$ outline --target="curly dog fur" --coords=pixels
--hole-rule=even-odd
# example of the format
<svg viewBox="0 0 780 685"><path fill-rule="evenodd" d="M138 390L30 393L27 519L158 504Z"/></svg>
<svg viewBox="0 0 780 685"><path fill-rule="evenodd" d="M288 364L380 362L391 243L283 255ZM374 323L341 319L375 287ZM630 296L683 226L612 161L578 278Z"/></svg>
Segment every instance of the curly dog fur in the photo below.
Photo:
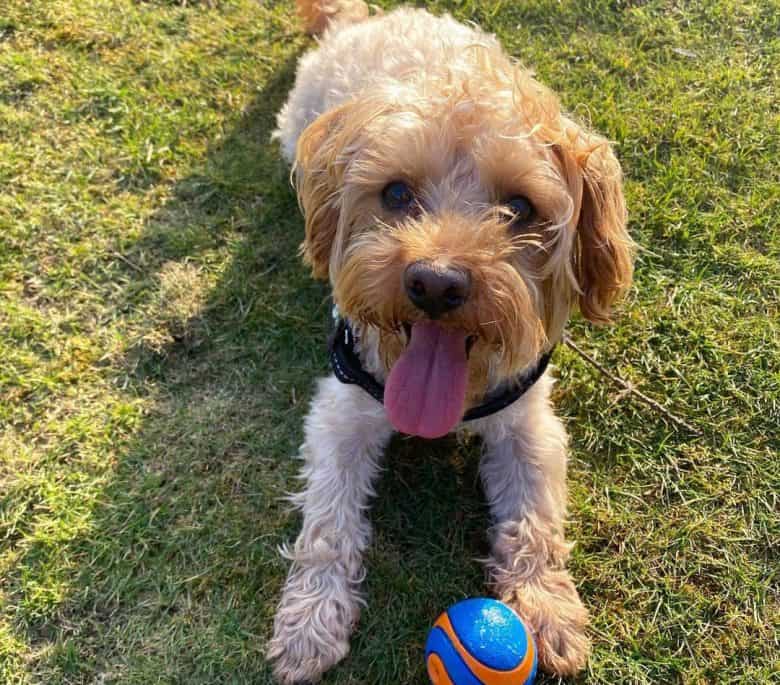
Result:
<svg viewBox="0 0 780 685"><path fill-rule="evenodd" d="M620 166L607 141L562 112L556 96L507 56L495 38L477 28L412 8L371 16L362 0L298 0L299 14L319 44L300 60L295 85L278 118L276 136L293 168L306 228L301 253L316 277L330 280L335 302L358 336L363 367L389 385L413 354L427 354L444 368L463 369L464 393L453 401L446 393L432 398L463 411L531 365L560 338L574 308L595 323L608 322L613 304L632 282L633 246L627 232ZM382 406L360 388L329 378L321 381L305 424L303 491L294 498L303 513L303 529L294 545L284 551L291 563L267 653L281 683L313 682L349 652L349 638L361 610L362 556L372 536L366 512L385 446L397 427L392 405ZM563 676L582 670L588 655L587 614L565 565L570 546L565 540L567 435L549 402L552 378L546 373L521 399L494 415L467 424L484 442L480 471L492 513L490 573L492 591L527 619L537 638L541 668ZM423 334L437 336L455 362L437 357L436 348L408 351L425 343ZM441 283L448 289L434 304L417 296ZM423 264L425 282L409 281L410 265ZM445 382L433 377L431 388Z"/></svg>

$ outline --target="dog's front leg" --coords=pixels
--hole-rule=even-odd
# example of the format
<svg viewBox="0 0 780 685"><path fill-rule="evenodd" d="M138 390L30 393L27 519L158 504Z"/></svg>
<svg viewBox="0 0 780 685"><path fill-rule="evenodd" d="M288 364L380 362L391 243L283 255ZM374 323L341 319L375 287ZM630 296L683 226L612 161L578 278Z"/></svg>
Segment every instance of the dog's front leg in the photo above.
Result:
<svg viewBox="0 0 780 685"><path fill-rule="evenodd" d="M548 400L551 383L548 377L544 377L515 405L478 425L485 444L485 453L480 470L493 517L492 552L488 565L492 583L497 596L515 609L531 625L539 650L539 663L544 670L560 675L571 675L584 667L591 646L585 631L589 618L565 565L570 550L563 533L566 504L566 461L567 437L561 422L554 414Z"/></svg>
<svg viewBox="0 0 780 685"><path fill-rule="evenodd" d="M317 681L324 672L343 658L349 650L349 636L358 617L361 600L359 587L363 574L362 555L369 542L371 532L365 509L378 471L381 454L392 433L382 406L356 386L344 385L331 377L321 382L305 424L305 441L301 451L305 462L302 473L307 487L293 499L303 512L302 530L292 549L285 552L292 562L275 619L273 638L268 647L268 657L273 660L276 677L284 684Z"/></svg>

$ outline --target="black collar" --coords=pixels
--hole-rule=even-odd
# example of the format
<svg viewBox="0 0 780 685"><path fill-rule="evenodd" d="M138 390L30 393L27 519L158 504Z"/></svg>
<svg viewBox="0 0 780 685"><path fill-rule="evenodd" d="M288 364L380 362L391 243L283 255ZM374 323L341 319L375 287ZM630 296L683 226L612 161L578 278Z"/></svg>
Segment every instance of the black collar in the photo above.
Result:
<svg viewBox="0 0 780 685"><path fill-rule="evenodd" d="M329 341L329 351L330 361L334 374L343 384L357 384L381 404L384 399L384 386L363 368L355 347L356 336L345 318L337 317L335 324L335 329ZM523 395L544 374L553 352L554 346L540 357L534 367L521 374L512 381L505 383L487 395L482 403L470 409L464 414L462 421L468 421L485 417L504 409Z"/></svg>

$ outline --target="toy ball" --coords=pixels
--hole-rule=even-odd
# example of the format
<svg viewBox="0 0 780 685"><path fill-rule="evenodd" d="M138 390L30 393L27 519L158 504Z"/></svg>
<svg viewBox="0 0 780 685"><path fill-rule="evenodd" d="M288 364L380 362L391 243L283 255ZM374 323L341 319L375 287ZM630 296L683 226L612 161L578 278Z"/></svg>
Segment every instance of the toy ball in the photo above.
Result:
<svg viewBox="0 0 780 685"><path fill-rule="evenodd" d="M535 678L537 666L537 650L531 633L517 614L505 604L497 600L485 598L474 598L458 602L438 617L427 638L425 653L428 675L433 685L530 685Z"/></svg>

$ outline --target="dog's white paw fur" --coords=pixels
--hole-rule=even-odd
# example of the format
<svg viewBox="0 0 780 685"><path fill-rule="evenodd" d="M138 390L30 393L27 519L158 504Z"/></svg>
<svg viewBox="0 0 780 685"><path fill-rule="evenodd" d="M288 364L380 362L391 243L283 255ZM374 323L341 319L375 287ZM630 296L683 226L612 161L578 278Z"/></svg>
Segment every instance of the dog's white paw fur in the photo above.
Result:
<svg viewBox="0 0 780 685"><path fill-rule="evenodd" d="M577 673L585 667L590 650L590 642L586 630L589 621L587 609L583 605L567 570L548 570L534 582L520 585L500 598L528 622L536 641L540 667L545 671L562 676L569 676Z"/></svg>
<svg viewBox="0 0 780 685"><path fill-rule="evenodd" d="M325 671L343 659L349 651L349 636L359 616L359 604L345 575L328 567L293 571L288 580L275 619L273 637L268 646L267 657L274 662L274 672L277 679L286 685L308 682L316 683Z"/></svg>

